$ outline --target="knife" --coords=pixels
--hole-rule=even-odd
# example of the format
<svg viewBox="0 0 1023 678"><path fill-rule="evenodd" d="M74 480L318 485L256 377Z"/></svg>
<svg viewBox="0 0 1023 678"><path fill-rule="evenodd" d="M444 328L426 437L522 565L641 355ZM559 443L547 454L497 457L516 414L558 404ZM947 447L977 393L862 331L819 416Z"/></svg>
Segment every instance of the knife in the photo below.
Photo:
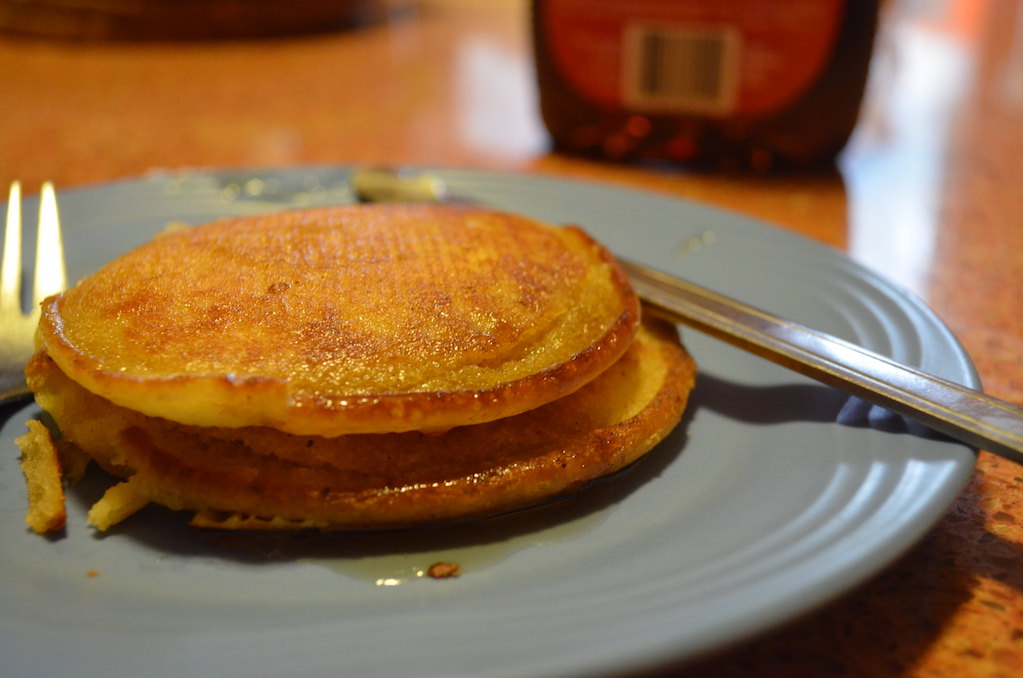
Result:
<svg viewBox="0 0 1023 678"><path fill-rule="evenodd" d="M639 263L616 257L630 278L634 289L649 310L674 322L682 323L723 341L918 422L976 448L982 449L1023 465L1023 409L979 391L908 366L844 340L785 319ZM441 177L427 173L406 174L388 169L353 170L349 183L361 202L470 202L450 196Z"/></svg>

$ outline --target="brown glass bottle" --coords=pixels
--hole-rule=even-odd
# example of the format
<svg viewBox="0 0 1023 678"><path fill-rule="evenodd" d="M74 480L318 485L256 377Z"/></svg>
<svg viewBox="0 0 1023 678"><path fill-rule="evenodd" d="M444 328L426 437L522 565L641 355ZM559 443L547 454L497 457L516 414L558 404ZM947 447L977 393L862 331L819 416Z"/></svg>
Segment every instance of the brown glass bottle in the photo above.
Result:
<svg viewBox="0 0 1023 678"><path fill-rule="evenodd" d="M623 161L654 160L724 167L740 166L763 170L779 167L830 163L846 143L857 119L871 57L878 15L878 0L532 0L533 38L542 117L557 150Z"/></svg>

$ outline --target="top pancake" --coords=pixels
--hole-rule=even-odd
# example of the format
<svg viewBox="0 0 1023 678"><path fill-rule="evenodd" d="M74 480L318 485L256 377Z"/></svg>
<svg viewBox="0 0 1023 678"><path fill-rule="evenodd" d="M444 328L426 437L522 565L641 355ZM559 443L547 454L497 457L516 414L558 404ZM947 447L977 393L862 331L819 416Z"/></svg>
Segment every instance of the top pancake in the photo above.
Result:
<svg viewBox="0 0 1023 678"><path fill-rule="evenodd" d="M327 436L446 428L484 422L526 411L577 390L620 357L636 332L640 308L624 273L605 249L576 227L557 228L523 217L475 208L444 205L361 205L284 212L223 220L158 238L114 261L69 290L44 302L37 340L65 374L90 391L143 414L199 426L268 426L290 433Z"/></svg>

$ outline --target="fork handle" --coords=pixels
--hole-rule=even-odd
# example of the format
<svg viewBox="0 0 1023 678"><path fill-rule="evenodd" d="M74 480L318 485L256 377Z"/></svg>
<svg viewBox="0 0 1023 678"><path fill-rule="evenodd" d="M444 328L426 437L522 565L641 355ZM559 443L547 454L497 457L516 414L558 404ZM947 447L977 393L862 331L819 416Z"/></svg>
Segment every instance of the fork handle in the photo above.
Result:
<svg viewBox="0 0 1023 678"><path fill-rule="evenodd" d="M637 293L654 311L805 375L898 413L970 445L1023 465L1023 409L978 391L902 364L838 338L781 318L662 272L618 257Z"/></svg>

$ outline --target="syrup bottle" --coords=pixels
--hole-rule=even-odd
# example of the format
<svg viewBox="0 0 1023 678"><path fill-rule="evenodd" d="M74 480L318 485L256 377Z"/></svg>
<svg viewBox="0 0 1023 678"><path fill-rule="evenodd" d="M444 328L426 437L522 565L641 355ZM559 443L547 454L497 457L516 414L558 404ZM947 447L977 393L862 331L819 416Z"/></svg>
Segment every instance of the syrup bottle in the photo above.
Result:
<svg viewBox="0 0 1023 678"><path fill-rule="evenodd" d="M719 167L745 167L759 170L830 163L845 144L856 122L871 58L880 0L532 0L533 38L542 118L557 149L606 159L628 161L653 160Z"/></svg>

